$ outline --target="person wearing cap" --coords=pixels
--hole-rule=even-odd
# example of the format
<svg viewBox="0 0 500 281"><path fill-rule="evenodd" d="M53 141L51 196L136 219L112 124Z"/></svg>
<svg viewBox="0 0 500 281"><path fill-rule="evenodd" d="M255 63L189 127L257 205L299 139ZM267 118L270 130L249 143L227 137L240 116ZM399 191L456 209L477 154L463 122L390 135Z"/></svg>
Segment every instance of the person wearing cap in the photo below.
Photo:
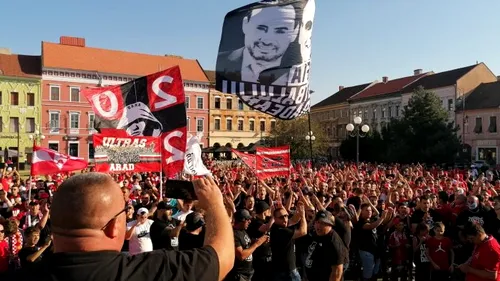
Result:
<svg viewBox="0 0 500 281"><path fill-rule="evenodd" d="M348 249L339 235L333 229L336 223L335 217L328 211L324 210L320 210L316 215L314 221L314 232L310 235L306 236L308 246L307 249L307 255L304 262L305 271L308 280L321 281L338 281L342 280L344 270L343 265L348 263L349 259L349 253Z"/></svg>
<svg viewBox="0 0 500 281"><path fill-rule="evenodd" d="M255 241L269 232L274 222L274 217L271 216L272 212L270 206L264 201L259 201L254 205L255 215L246 231L252 241ZM253 253L253 261L252 263L254 272L252 280L258 281L267 280L266 278L269 278L269 272L271 269L271 262L272 254L270 244L271 243L267 242L257 248Z"/></svg>
<svg viewBox="0 0 500 281"><path fill-rule="evenodd" d="M228 275L225 280L230 281L236 280L241 281L250 281L254 272L252 264L254 251L260 246L269 240L269 235L263 235L252 243L251 239L246 230L247 230L250 224L252 217L250 213L247 209L238 209L233 217L234 221L233 226L235 249L235 263L233 268Z"/></svg>
<svg viewBox="0 0 500 281"><path fill-rule="evenodd" d="M178 237L183 224L183 222L180 222L172 218L172 207L164 201L158 203L156 211L154 215L153 223L150 229L150 234L153 245L153 250L162 249L178 249Z"/></svg>
<svg viewBox="0 0 500 281"><path fill-rule="evenodd" d="M129 240L129 251L130 255L136 255L141 253L153 251L153 246L152 241L150 235L150 229L154 221L149 219L148 218L149 214L149 210L143 207L138 209L136 213L136 220L127 223L127 231L125 237L126 240Z"/></svg>
<svg viewBox="0 0 500 281"><path fill-rule="evenodd" d="M185 227L181 231L179 235L179 250L188 250L202 247L204 242L204 232L205 220L203 215L199 212L191 212L186 216L185 221Z"/></svg>

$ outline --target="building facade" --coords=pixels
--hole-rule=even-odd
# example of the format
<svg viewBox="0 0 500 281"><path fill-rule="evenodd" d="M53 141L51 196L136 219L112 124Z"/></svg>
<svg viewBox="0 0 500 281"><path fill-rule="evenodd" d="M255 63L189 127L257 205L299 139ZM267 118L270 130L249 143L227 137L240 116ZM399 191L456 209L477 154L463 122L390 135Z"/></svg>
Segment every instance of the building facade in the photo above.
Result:
<svg viewBox="0 0 500 281"><path fill-rule="evenodd" d="M80 93L83 88L98 87L122 84L137 78L178 65L181 70L186 98L188 129L190 133L199 135L202 145L207 146L209 82L197 60L168 55L162 56L150 55L87 47L83 38L61 37L59 43L42 42L42 133L47 136L43 142L43 146L74 156L92 160L94 153L92 139L92 134L96 132L92 127L95 116L88 102Z"/></svg>
<svg viewBox="0 0 500 281"><path fill-rule="evenodd" d="M340 86L338 92L311 107L311 118L313 122L318 122L322 128L326 133L329 149L328 154L332 159L336 159L340 157L339 149L342 141L347 137L346 125L350 122L352 122L350 114L349 105L347 101L351 96L355 95L371 86L371 83L365 84L349 87Z"/></svg>
<svg viewBox="0 0 500 281"><path fill-rule="evenodd" d="M11 54L4 50L0 55L0 149L2 157L6 148L9 152L9 159L2 158L3 163L10 159L14 164L19 163L19 168L24 169L27 163L31 162L33 143L32 137L41 129L41 87L40 56L31 56Z"/></svg>
<svg viewBox="0 0 500 281"><path fill-rule="evenodd" d="M236 95L221 93L211 86L210 91L210 105L209 140L210 146L216 147L221 146L225 146L235 148L245 147L256 143L263 138L268 137L270 133L274 128L276 120L271 116L252 109L243 103ZM215 84L215 71L206 71L207 76L214 86Z"/></svg>
<svg viewBox="0 0 500 281"><path fill-rule="evenodd" d="M462 136L462 140L466 147L470 149L471 155L471 160L479 161L483 161L492 166L498 165L500 160L498 155L500 147L500 139L498 123L500 119L500 81L483 83L466 96L463 107L459 107L456 116L458 124L463 124Z"/></svg>

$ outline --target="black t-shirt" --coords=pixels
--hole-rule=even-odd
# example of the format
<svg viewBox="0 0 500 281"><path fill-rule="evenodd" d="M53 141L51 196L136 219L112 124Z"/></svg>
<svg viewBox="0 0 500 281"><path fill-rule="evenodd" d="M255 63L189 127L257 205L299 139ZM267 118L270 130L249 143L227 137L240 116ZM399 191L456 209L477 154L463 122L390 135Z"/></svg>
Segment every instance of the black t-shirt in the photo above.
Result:
<svg viewBox="0 0 500 281"><path fill-rule="evenodd" d="M333 228L333 229L338 235L344 243L345 247L346 246L348 250L350 245L351 239L351 228L348 226L340 219L336 216L335 219L335 225Z"/></svg>
<svg viewBox="0 0 500 281"><path fill-rule="evenodd" d="M456 222L457 226L465 226L468 222L477 223L482 226L488 234L492 234L492 226L493 226L491 222L495 215L495 213L490 210L481 206L474 211L468 209L461 212L458 216Z"/></svg>
<svg viewBox="0 0 500 281"><path fill-rule="evenodd" d="M20 280L56 281L61 280L84 281L124 280L133 281L146 281L153 280L157 281L190 280L217 281L219 277L219 260L215 251L210 245L202 248L185 251L176 251L158 250L131 256L112 251L101 251L82 253L55 253L46 263L42 271L32 272L27 272L23 270L19 273Z"/></svg>
<svg viewBox="0 0 500 281"><path fill-rule="evenodd" d="M324 236L308 235L309 245L307 248L307 255L304 262L306 273L308 280L321 281L328 281L332 270L332 266L337 265L345 265L349 260L349 251L340 237L334 230L332 232Z"/></svg>
<svg viewBox="0 0 500 281"><path fill-rule="evenodd" d="M204 236L203 232L197 235L192 234L188 232L184 229L183 228L180 232L178 240L179 240L179 250L189 250L197 248L203 247L204 240Z"/></svg>
<svg viewBox="0 0 500 281"><path fill-rule="evenodd" d="M236 258L233 268L230 275L235 274L241 274L246 276L250 276L253 270L252 265L253 257L251 253L245 260L240 260ZM238 230L234 229L234 234L235 248L242 247L242 249L246 249L250 248L251 244L251 240L249 236L245 230Z"/></svg>
<svg viewBox="0 0 500 281"><path fill-rule="evenodd" d="M161 249L167 249L171 250L174 249L171 242L170 234L173 229L177 226L177 221L173 220L167 221L156 219L150 228L150 235L152 242L154 250ZM176 246L178 245L173 245Z"/></svg>
<svg viewBox="0 0 500 281"><path fill-rule="evenodd" d="M378 240L377 229L375 228L370 230L366 229L363 229L363 226L368 223L371 223L379 219L377 217L373 217L367 220L360 218L354 227L356 232L357 244L359 250L365 251L373 254L377 254L377 250L378 246L377 241Z"/></svg>
<svg viewBox="0 0 500 281"><path fill-rule="evenodd" d="M34 262L30 262L26 259L31 255L35 253L39 250L39 247L24 247L19 251L18 255L21 263L21 267L26 270L30 270L30 271L40 269L36 266L38 266L42 260L43 256L43 254L38 257Z"/></svg>
<svg viewBox="0 0 500 281"><path fill-rule="evenodd" d="M414 224L419 224L423 222L426 223L431 231L431 235L433 233L434 223L438 222L442 222L442 218L441 217L437 211L433 209L428 210L430 217L426 220L428 221L424 221L424 216L427 213L419 209L415 211L411 217L411 223Z"/></svg>
<svg viewBox="0 0 500 281"><path fill-rule="evenodd" d="M253 254L253 258L254 262L271 262L271 247L270 242L266 242L260 246L255 250ZM268 223L268 219L264 220L258 218L254 218L250 224L247 230L248 234L252 240L256 240L264 235L264 233L260 232L259 229L264 224Z"/></svg>
<svg viewBox="0 0 500 281"><path fill-rule="evenodd" d="M272 269L276 272L290 272L296 269L295 242L293 238L294 233L294 228L289 228L281 227L275 224L271 227L270 236L272 255Z"/></svg>

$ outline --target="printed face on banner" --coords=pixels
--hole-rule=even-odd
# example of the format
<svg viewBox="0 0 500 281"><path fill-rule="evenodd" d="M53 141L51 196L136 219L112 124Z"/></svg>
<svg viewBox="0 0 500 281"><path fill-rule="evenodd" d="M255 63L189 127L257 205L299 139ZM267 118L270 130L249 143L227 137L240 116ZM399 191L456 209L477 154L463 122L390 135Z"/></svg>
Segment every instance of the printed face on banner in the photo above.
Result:
<svg viewBox="0 0 500 281"><path fill-rule="evenodd" d="M246 6L228 13L224 21L223 30L216 67L216 89L225 93L237 94L244 103L255 109L281 119L288 120L293 119L308 111L310 106L309 78L311 55L311 40L315 9L315 0L288 0L286 1L263 1ZM240 31L236 26L242 26Z"/></svg>

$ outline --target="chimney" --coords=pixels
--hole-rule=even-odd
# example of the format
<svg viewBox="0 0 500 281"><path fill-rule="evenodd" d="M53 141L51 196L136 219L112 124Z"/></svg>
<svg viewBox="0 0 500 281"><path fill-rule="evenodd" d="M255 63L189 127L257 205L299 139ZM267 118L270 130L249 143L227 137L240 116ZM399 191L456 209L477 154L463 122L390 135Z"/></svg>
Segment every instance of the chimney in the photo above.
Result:
<svg viewBox="0 0 500 281"><path fill-rule="evenodd" d="M417 75L421 75L423 71L422 69L415 69L414 71L414 75L417 76Z"/></svg>
<svg viewBox="0 0 500 281"><path fill-rule="evenodd" d="M62 45L74 46L81 47L85 47L85 38L74 37L66 36L61 36L60 38L60 42L58 42Z"/></svg>
<svg viewBox="0 0 500 281"><path fill-rule="evenodd" d="M0 54L4 54L8 55L12 54L10 49L8 48L4 48L0 47Z"/></svg>
<svg viewBox="0 0 500 281"><path fill-rule="evenodd" d="M339 91L343 90L344 88L344 86L339 86Z"/></svg>
<svg viewBox="0 0 500 281"><path fill-rule="evenodd" d="M383 76L382 79L383 83L387 83L388 81L388 77L387 76Z"/></svg>
<svg viewBox="0 0 500 281"><path fill-rule="evenodd" d="M170 54L166 54L163 56L168 57L180 59L183 59L183 56L176 55Z"/></svg>

